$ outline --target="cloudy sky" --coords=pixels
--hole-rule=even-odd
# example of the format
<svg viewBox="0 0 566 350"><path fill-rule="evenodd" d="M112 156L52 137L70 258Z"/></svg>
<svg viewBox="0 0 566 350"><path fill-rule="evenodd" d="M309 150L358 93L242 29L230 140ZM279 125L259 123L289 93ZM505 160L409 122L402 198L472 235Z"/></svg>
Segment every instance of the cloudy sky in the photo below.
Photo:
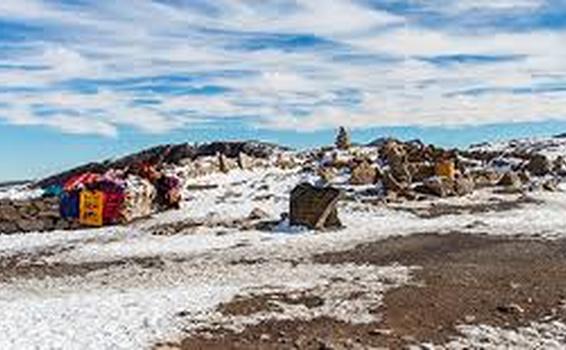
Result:
<svg viewBox="0 0 566 350"><path fill-rule="evenodd" d="M328 143L336 126L350 126L359 142L387 133L403 137L417 137L447 145L461 145L486 138L513 137L566 131L566 0L157 0L0 0L0 179L32 177L83 161L124 153L147 145L170 141L202 141L219 138L260 138L300 146Z"/></svg>

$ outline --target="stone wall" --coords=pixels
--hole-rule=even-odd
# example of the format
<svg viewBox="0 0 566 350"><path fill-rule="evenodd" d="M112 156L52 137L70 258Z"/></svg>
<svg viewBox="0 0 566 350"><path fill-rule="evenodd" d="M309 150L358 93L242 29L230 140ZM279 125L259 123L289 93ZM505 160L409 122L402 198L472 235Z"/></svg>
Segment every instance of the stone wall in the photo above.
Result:
<svg viewBox="0 0 566 350"><path fill-rule="evenodd" d="M68 229L77 228L78 224L74 222L60 218L58 198L38 198L27 200L0 200L0 234L10 234L24 232L42 232L63 229Z"/></svg>

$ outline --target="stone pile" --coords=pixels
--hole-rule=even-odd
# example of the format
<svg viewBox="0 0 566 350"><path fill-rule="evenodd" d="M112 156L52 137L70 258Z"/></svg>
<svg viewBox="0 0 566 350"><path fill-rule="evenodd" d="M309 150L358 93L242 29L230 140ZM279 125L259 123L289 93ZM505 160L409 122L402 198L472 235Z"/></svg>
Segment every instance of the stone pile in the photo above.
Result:
<svg viewBox="0 0 566 350"><path fill-rule="evenodd" d="M353 186L366 185L375 185L383 190L377 192L392 200L405 199L413 200L429 196L441 197L462 196L472 193L476 188L502 186L502 191L515 192L541 189L550 191L557 190L556 179L566 175L566 162L561 156L552 161L542 154L519 151L509 153L484 151L463 151L455 149L449 150L425 144L419 141L402 142L391 138L382 138L362 147L341 148L337 146L332 149L321 149L319 153L311 153L313 163L306 168L314 168L325 184L332 184L334 179L345 174L349 176L348 184Z"/></svg>
<svg viewBox="0 0 566 350"><path fill-rule="evenodd" d="M78 228L77 224L71 221L61 218L59 212L59 202L57 198L38 198L34 199L13 201L11 200L0 200L0 233L4 234L8 234L24 232L40 232Z"/></svg>

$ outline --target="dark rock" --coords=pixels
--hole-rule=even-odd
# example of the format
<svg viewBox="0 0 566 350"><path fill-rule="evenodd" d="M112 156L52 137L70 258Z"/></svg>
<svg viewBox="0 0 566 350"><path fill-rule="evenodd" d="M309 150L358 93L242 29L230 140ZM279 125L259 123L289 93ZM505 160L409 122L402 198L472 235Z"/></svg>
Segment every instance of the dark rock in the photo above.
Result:
<svg viewBox="0 0 566 350"><path fill-rule="evenodd" d="M267 213L263 210L259 208L254 208L248 216L248 219L251 220L260 220L269 218L269 214Z"/></svg>
<svg viewBox="0 0 566 350"><path fill-rule="evenodd" d="M543 176L551 172L552 168L552 164L546 156L539 154L531 156L526 168L531 174L538 176Z"/></svg>
<svg viewBox="0 0 566 350"><path fill-rule="evenodd" d="M544 190L552 192L556 192L558 189L558 181L555 179L550 179L544 182L543 181L542 187Z"/></svg>
<svg viewBox="0 0 566 350"><path fill-rule="evenodd" d="M240 152L238 155L237 162L240 169L244 170L248 170L252 168L253 166L253 158L246 154L247 153Z"/></svg>
<svg viewBox="0 0 566 350"><path fill-rule="evenodd" d="M554 161L552 165L552 171L557 175L562 176L566 176L566 161L565 161L563 156L558 156Z"/></svg>
<svg viewBox="0 0 566 350"><path fill-rule="evenodd" d="M343 127L340 127L337 135L335 144L337 149L343 150L347 150L348 149L352 146L351 141L350 135L347 130Z"/></svg>
<svg viewBox="0 0 566 350"><path fill-rule="evenodd" d="M338 217L336 205L342 196L342 192L338 189L330 187L322 188L317 188L307 183L303 183L294 188L291 192L290 211L290 221L291 225L303 225L313 229L319 229L336 227L340 227L341 223Z"/></svg>

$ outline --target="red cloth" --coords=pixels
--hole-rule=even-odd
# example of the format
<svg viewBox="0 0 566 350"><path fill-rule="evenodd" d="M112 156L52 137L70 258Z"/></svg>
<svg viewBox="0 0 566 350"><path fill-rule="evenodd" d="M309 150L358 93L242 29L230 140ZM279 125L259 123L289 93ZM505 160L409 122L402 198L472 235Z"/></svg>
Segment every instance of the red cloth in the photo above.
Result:
<svg viewBox="0 0 566 350"><path fill-rule="evenodd" d="M106 192L105 197L103 211L103 220L105 224L110 224L117 223L120 219L120 214L122 205L124 201L125 197L124 193Z"/></svg>
<svg viewBox="0 0 566 350"><path fill-rule="evenodd" d="M64 186L64 190L68 192L84 188L88 184L90 184L99 181L101 177L99 174L91 173L87 172L73 177L68 180L67 181Z"/></svg>

